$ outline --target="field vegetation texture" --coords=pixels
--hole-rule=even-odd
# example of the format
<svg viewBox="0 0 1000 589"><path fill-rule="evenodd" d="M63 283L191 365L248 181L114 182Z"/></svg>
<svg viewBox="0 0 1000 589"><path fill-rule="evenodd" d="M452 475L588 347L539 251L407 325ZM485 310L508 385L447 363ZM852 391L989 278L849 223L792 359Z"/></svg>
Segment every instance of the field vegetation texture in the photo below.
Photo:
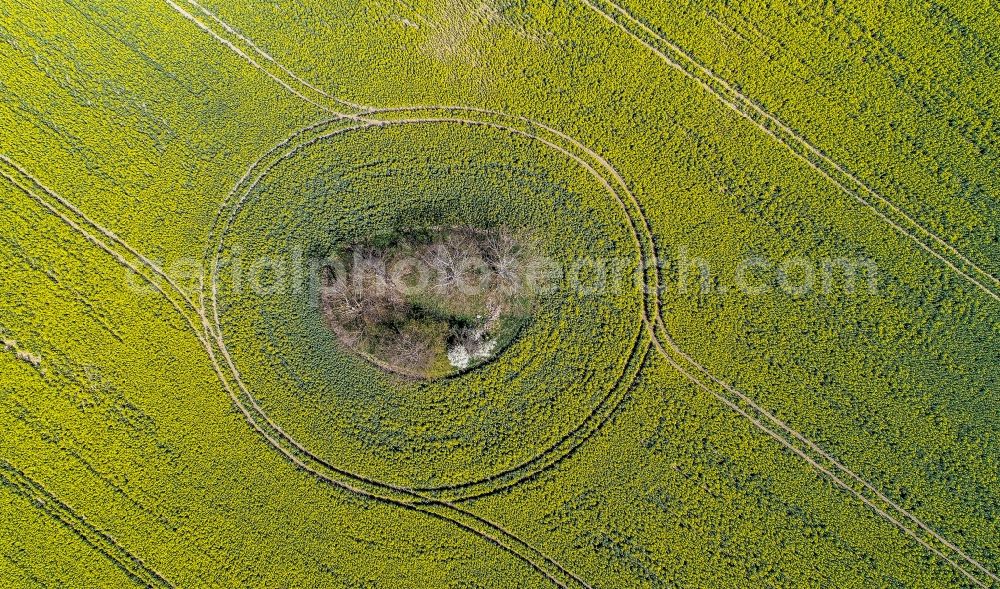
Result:
<svg viewBox="0 0 1000 589"><path fill-rule="evenodd" d="M0 5L0 587L689 588L996 588L1000 574L1000 5L987 1L459 0L17 0ZM429 290L369 297L381 274L338 286L332 260L351 259L341 270L417 261L433 271ZM544 287L527 292L520 270L531 259ZM465 272L481 289L461 291L450 281Z"/></svg>

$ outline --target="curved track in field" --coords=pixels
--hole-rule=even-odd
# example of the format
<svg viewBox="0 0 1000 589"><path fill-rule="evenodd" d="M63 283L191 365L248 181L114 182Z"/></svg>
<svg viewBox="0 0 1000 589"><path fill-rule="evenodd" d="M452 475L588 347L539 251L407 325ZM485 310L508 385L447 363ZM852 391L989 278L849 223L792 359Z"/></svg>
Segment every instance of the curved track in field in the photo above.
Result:
<svg viewBox="0 0 1000 589"><path fill-rule="evenodd" d="M228 354L222 337L218 295L218 270L226 231L241 209L247 197L274 166L306 147L341 134L377 127L408 125L447 124L498 129L537 141L569 158L582 167L614 197L617 204L627 211L626 205L619 199L607 178L603 177L593 164L571 151L571 146L559 145L560 135L542 135L543 127L533 128L528 121L494 116L494 120L486 120L484 113L467 109L414 107L410 109L390 109L374 111L370 114L408 115L416 114L425 116L391 119L368 119L364 122L339 121L344 126L310 136L313 132L323 127L313 125L284 142L253 164L238 186L226 198L214 225L214 248L206 252L205 265L211 271L209 299L205 308L213 323L217 344L230 362L236 378L243 385L237 369ZM620 405L637 373L639 365L651 344L640 336L649 314L644 303L630 351L611 387L590 412L582 418L578 425L551 446L523 463L481 479L450 485L408 489L440 499L459 501L489 495L533 477L565 458L601 428ZM274 427L278 427L266 415L248 389L246 393L255 410ZM639 253L643 241L633 229L630 233ZM292 443L304 450L289 435L280 432ZM630 226L633 222L626 212Z"/></svg>
<svg viewBox="0 0 1000 589"><path fill-rule="evenodd" d="M607 0L581 0L686 76L690 77L736 112L770 135L841 190L876 212L878 216L958 274L998 301L1000 295L986 284L1000 285L999 281L848 172L782 122L759 107L720 78L616 4ZM986 584L1000 580L994 573L825 451L815 443L760 406L745 394L717 377L679 348L670 335L659 310L658 289L652 288L654 314L645 316L644 321L658 352L676 369L697 387L711 394L798 456L819 472L978 586L986 587L981 575L987 576ZM580 143L560 133L562 139L570 141L598 162L598 166L611 180L602 182L618 201L638 212L639 223L633 222L633 233L642 226L649 241L640 245L644 260L643 275L655 285L659 284L656 248L645 215L624 180L609 162ZM389 109L366 108L357 113L343 113L317 100L305 100L340 118L361 121L369 114L412 110L407 108ZM636 26L692 64L708 81L689 71L652 42L645 40L632 29ZM251 52L259 50L254 43L192 0L187 1L229 31L233 31ZM233 43L189 14L183 14L226 46L233 48ZM944 252L939 251L902 226L905 222L930 237ZM259 68L280 85L300 96L289 84L264 68ZM872 205L859 191L889 208L887 213ZM488 109L454 109L487 115L501 114ZM738 100L728 99L714 84L736 96ZM759 121L747 111L755 112L773 127ZM613 12L601 8L597 2L613 5ZM238 50L253 65L259 67L251 56ZM848 177L846 182L837 180L835 173ZM805 156L793 146L799 144L806 152ZM903 221L894 220L889 213L901 216ZM325 93L321 93L325 100L336 100ZM267 61L278 63L268 55ZM559 132L543 126L549 132Z"/></svg>
<svg viewBox="0 0 1000 589"><path fill-rule="evenodd" d="M829 157L793 129L749 98L612 0L579 0L673 67L691 79L731 109L769 135L839 189L876 213L878 217L995 300L1000 300L996 287L1000 285L1000 279L980 267L951 245L935 234ZM835 481L842 487L846 482L859 486L867 497L864 502L893 524L919 540L916 534L923 534L939 545L939 550L926 546L979 586L984 586L980 574L988 577L987 583L1000 582L1000 577L963 551L820 448L820 447L756 404L749 397L716 377L682 351L668 339L670 350L708 378L712 386L722 390L730 402L741 403L789 437L793 444L800 445L832 470L839 472L844 481ZM662 314L657 317L657 324L666 332ZM910 529L896 518L916 525L916 531ZM972 572L958 565L955 560L971 565ZM863 195L882 206L884 211L870 202ZM932 243L925 242L918 235L929 237ZM871 502L879 502L884 507L880 508ZM788 446L798 455L800 451Z"/></svg>
<svg viewBox="0 0 1000 589"><path fill-rule="evenodd" d="M445 519L518 556L558 586L588 586L584 582L536 549L497 525L476 516L450 501L427 496L416 490L399 488L394 491L409 497L405 500L369 492L323 474L323 470L337 471L300 447L288 447L278 440L284 433L279 428L271 429L267 421L248 409L257 403L233 388L242 388L237 375L224 375L219 357L227 364L231 362L212 342L216 328L205 314L203 301L196 303L158 268L113 234L88 219L77 209L44 187L5 157L4 162L15 167L57 202L57 206L21 186L16 178L4 173L8 179L124 265L144 278L184 317L203 346L224 387L253 428L294 463L321 479L356 493ZM675 345L664 325L655 287L650 294L655 312L651 317L645 308L643 321L651 342L670 364L694 384L717 398L841 487L978 585L986 588L983 580L954 561L965 561L995 580L994 575L905 510L891 501L863 479L852 473L810 441L735 389L714 376ZM271 58L258 61L169 0L165 1L289 91L306 101L334 114L335 118L365 126L402 123L366 119L363 115L420 110L478 113L491 116L506 116L486 110L440 107L415 107L407 109L369 109L356 113L338 113L329 105L322 106L267 68L277 68L280 73L289 71ZM648 227L641 209L622 178L609 163L577 143L583 149L597 158L598 165L611 180L605 180L605 186L619 185L625 198L612 188L611 192L628 207L635 206L643 224ZM650 235L649 241L641 244L644 277L659 285L655 246ZM93 235L81 225L89 225L111 242L106 244L100 236ZM293 75L295 85L313 88ZM433 122L425 119L411 119L410 124ZM324 101L332 98L317 90ZM523 119L518 119L541 128L548 128ZM465 120L466 124L494 124L486 122L475 123ZM441 117L427 117L438 123ZM262 52L251 44L253 53ZM915 530L907 522L916 523Z"/></svg>
<svg viewBox="0 0 1000 589"><path fill-rule="evenodd" d="M121 265L141 277L181 315L199 342L203 345L210 363L234 405L241 411L253 429L294 464L323 481L358 495L426 514L457 526L521 559L555 585L567 589L590 586L557 562L504 528L450 502L438 500L401 488L386 491L361 479L356 479L317 458L303 448L288 445L281 431L268 428L249 407L249 403L234 384L211 338L213 330L202 310L201 299L197 304L158 267L112 232L89 219L72 204L41 183L8 157L0 155L0 175L93 244L107 253Z"/></svg>

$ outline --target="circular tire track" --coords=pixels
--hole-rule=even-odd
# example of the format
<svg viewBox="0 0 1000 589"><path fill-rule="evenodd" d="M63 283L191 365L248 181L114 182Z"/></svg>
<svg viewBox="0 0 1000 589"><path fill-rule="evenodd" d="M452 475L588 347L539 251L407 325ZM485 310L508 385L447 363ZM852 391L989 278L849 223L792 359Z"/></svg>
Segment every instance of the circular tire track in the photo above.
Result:
<svg viewBox="0 0 1000 589"><path fill-rule="evenodd" d="M598 170L608 163L571 138L540 124L490 111L445 107L414 107L368 111L365 117L336 117L302 129L274 148L252 165L220 207L212 234L212 246L205 254L206 267L210 269L208 300L205 305L211 325L210 334L247 407L288 446L306 454L327 469L380 492L403 493L402 499L459 501L486 496L511 487L537 475L567 457L601 428L621 405L652 344L643 334L643 325L650 326L649 300L641 296L641 323L632 335L628 356L609 389L575 427L548 448L523 463L488 476L462 483L432 487L405 487L382 482L335 467L317 456L288 435L261 407L242 379L226 347L221 328L218 295L218 273L227 231L239 213L246 199L258 184L277 164L306 147L335 136L373 127L427 124L453 124L497 129L537 141L570 158L580 165L608 191L626 216L646 282L646 292L651 291L649 277L655 285L655 273L645 271L650 267L655 268L655 260L646 253L652 250L652 240L643 217L639 224L633 217L635 211L630 209L605 175Z"/></svg>
<svg viewBox="0 0 1000 589"><path fill-rule="evenodd" d="M207 336L213 343L210 353L227 374L223 379L233 399L253 428L297 466L332 484L359 495L425 513L450 522L518 556L559 587L590 586L547 555L496 524L475 515L455 503L496 493L532 478L569 456L606 424L620 406L644 362L654 340L642 337L644 331L652 334L649 293L653 293L652 309L656 308L655 296L658 279L652 237L644 216L619 175L603 158L568 136L536 122L491 111L455 107L416 107L368 110L362 115L339 115L300 130L252 164L219 208L205 256L209 284L208 301L201 301ZM640 299L641 321L633 337L630 352L612 386L576 428L562 437L558 442L522 464L484 478L455 485L427 488L409 488L379 481L339 468L305 448L270 418L247 387L227 350L222 334L218 300L218 270L227 232L249 194L275 165L300 149L333 136L374 127L421 124L454 124L497 129L537 141L573 160L593 177L622 209L637 251L645 289ZM614 187L617 182L627 195L624 199Z"/></svg>

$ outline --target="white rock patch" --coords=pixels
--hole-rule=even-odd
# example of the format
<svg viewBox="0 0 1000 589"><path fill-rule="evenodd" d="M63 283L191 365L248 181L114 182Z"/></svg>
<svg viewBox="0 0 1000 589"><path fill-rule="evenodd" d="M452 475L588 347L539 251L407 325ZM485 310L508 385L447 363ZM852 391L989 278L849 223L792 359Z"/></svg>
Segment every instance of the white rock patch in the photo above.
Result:
<svg viewBox="0 0 1000 589"><path fill-rule="evenodd" d="M447 354L449 362L452 366L461 370L465 369L475 360L485 360L492 356L497 342L493 339L483 341L478 340L471 346L464 344L458 344L453 346L448 349Z"/></svg>

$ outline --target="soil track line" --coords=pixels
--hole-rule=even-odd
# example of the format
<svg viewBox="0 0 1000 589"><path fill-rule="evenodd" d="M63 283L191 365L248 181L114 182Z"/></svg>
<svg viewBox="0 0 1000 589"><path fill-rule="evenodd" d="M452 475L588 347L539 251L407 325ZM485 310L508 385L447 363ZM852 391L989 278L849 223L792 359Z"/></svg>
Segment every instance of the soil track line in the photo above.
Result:
<svg viewBox="0 0 1000 589"><path fill-rule="evenodd" d="M616 3L610 0L579 0L659 57L667 64L695 82L725 105L769 135L845 194L874 211L879 218L899 233L910 239L957 274L995 300L1000 301L1000 279L973 262L955 247L922 225L898 206L883 196L831 158L782 121L764 109L726 81ZM927 243L917 235L923 235L932 242Z"/></svg>
<svg viewBox="0 0 1000 589"><path fill-rule="evenodd" d="M250 39L240 33L210 11L193 0L187 0L188 4L192 5L231 35L243 42L255 53L275 66L283 73L299 84L327 100L331 101L340 105L363 111L365 107L329 94L297 76L292 70L288 69Z"/></svg>
<svg viewBox="0 0 1000 589"><path fill-rule="evenodd" d="M817 455L817 460L826 461L830 470L838 471L842 477L831 476L826 468L820 466L811 458L807 458L808 462L822 472L829 475L836 483L874 509L886 519L908 534L916 538L914 531L899 521L905 519L916 525L919 530L925 533L951 551L961 560L966 562L991 579L991 583L1000 580L994 573L903 507L899 505L870 483L837 460L815 443L757 404L749 396L717 377L681 349L668 334L661 316L656 319L658 331L670 350L724 391L750 407L749 411L770 422L792 439L783 439L782 443L798 455L805 457L801 450L794 443L800 442ZM981 586L986 587L979 580L949 558L944 558L955 568ZM713 389L712 394L731 407L736 402ZM884 503L884 510L871 505L873 500L865 496L866 492L874 495L875 499ZM916 539L931 551L940 555L937 549L931 548L924 540ZM863 487L860 491L845 483L841 478ZM896 511L900 519L887 515L885 511ZM758 427L773 437L773 432L768 428ZM694 382L701 388L707 386L699 380ZM657 345L666 358L668 352Z"/></svg>
<svg viewBox="0 0 1000 589"><path fill-rule="evenodd" d="M164 0L170 7L200 28L292 94L324 111L331 112L344 107L360 110L362 107L331 96L298 77L251 41L210 12L192 0L187 0L188 4L195 8L223 29L224 33L219 32L171 0ZM277 74L263 64L269 64L277 69ZM237 46L238 42L245 45L246 51ZM257 55L260 60L252 58L251 53ZM283 75L289 77L290 81L283 78ZM224 34L228 34L232 39L226 38Z"/></svg>
<svg viewBox="0 0 1000 589"><path fill-rule="evenodd" d="M438 116L389 120L375 120L335 129L292 145L287 140L281 144L288 148L278 156L273 149L268 154L275 159L264 164L261 158L251 166L251 171L244 175L245 184L237 185L224 201L228 203L240 195L237 201L229 206L229 214L225 215L226 207L220 207L217 217L226 220L215 222L217 244L204 263L210 270L211 295L206 312L210 306L215 324L216 341L224 356L228 358L221 331L218 296L218 276L224 236L228 228L240 211L245 200L274 166L303 149L320 141L348 132L377 127L418 124L458 124L476 127L491 127L535 140L572 159L590 173L610 191L610 186L592 166L565 148L535 134L505 124L474 119ZM482 479L454 485L411 489L437 498L458 501L492 494L536 475L563 459L598 430L617 409L623 399L628 385L638 371L638 365L629 368L636 358L643 358L649 345L642 337L642 322L637 322L633 345L622 366L622 371L610 390L576 427L555 444L526 462ZM421 107L410 109L391 109L393 113L443 110L447 113L462 112L469 109L431 109ZM233 361L236 378L260 414L265 414L241 380ZM641 316L646 317L646 311L642 308ZM638 246L639 241L633 233L633 238ZM281 432L297 445L291 437ZM279 427L268 419L273 427Z"/></svg>
<svg viewBox="0 0 1000 589"><path fill-rule="evenodd" d="M172 290L179 293L182 297L187 296L175 286L164 286L154 278L148 275L140 267L148 267L142 262L136 263L127 259L127 255L123 254L110 245L98 238L51 203L45 198L39 195L37 191L25 186L7 170L0 166L0 176L6 179L18 190L36 202L46 210L58 218L93 244L110 255L121 265L134 273L144 280L172 306L185 321L203 347L208 345L208 340L200 332L188 311L198 314L198 310L188 306L188 310L184 310L185 304L174 299L166 290ZM0 161L9 162L10 160L4 156L0 155Z"/></svg>
<svg viewBox="0 0 1000 589"><path fill-rule="evenodd" d="M508 531L453 504L417 494L401 488L397 490L411 495L415 501L410 504L368 492L363 492L322 475L306 465L299 458L292 458L294 463L329 482L338 482L338 486L377 499L386 500L404 507L413 507L439 518L448 520L513 554L526 562L560 587L589 586L561 565ZM158 268L116 236L85 217L79 210L51 191L43 189L91 225L136 256L142 264L153 270L155 274L166 280L170 286L184 297L188 307L196 313L202 325L202 330L195 328L190 317L177 305L157 282L141 272L118 252L96 239L85 230L30 191L25 191L51 212L113 256L119 262L139 275L170 301L172 306L185 317L198 339L208 351L213 368L225 384L225 378L210 345L206 340L213 332L203 311L191 302L186 293ZM281 86L305 101L333 114L335 118L356 119L351 115L337 112L325 102L309 98L263 66L241 50L170 0L164 0L175 10L266 74ZM290 454L252 418L226 384L231 397L244 413L253 428L263 435L267 441L291 458ZM42 185L4 156L3 161L14 167L41 187ZM281 436L289 440L302 452L309 453L277 427ZM495 530L504 542L487 532L483 532L479 526ZM3 174L19 188L25 190L11 176ZM457 521L455 514L467 518L468 522ZM537 562L526 554L533 554L543 562ZM265 421L270 422L268 415L261 413ZM234 30L227 26L226 31Z"/></svg>
<svg viewBox="0 0 1000 589"><path fill-rule="evenodd" d="M183 303L191 309L196 310L193 300L174 280L155 264L126 243L114 233L95 222L88 217L74 205L50 189L4 154L0 153L0 173L22 190L29 190L32 185L45 194L54 203L65 212L76 218L79 223L89 226L109 240L121 247L141 265L151 270L158 279L162 280L180 296ZM137 268L130 266L132 270L138 272ZM158 287L161 292L164 288Z"/></svg>
<svg viewBox="0 0 1000 589"><path fill-rule="evenodd" d="M558 563L545 555L532 545L522 540L505 529L456 505L422 496L401 488L400 492L411 498L406 500L367 491L345 483L337 478L332 478L313 465L318 464L333 469L303 449L303 455L296 455L287 449L258 422L233 391L210 341L211 327L198 307L190 309L201 318L201 330L180 304L173 300L154 278L141 271L113 246L96 237L31 190L22 186L4 170L0 168L0 174L20 190L92 243L113 257L119 264L136 273L166 299L184 319L197 339L204 346L212 367L233 402L242 412L253 429L263 436L268 442L291 460L294 464L324 481L356 494L424 513L439 519L449 521L524 561L556 585L567 589L578 587L589 589L588 585ZM15 165L8 158L3 157L2 161ZM171 282L170 290L180 288Z"/></svg>
<svg viewBox="0 0 1000 589"><path fill-rule="evenodd" d="M966 555L910 513L890 500L883 494L823 451L816 445L752 401L749 397L719 379L681 350L671 339L661 318L657 315L655 319L645 318L647 329L654 334L656 348L671 364L698 387L708 392L741 415L748 418L757 427L797 455L843 490L856 497L877 514L915 540L920 545L981 587L987 586L956 562L955 558L944 553L950 550L957 552L962 559L972 561ZM442 117L423 117L380 122L376 121L340 129L326 135L321 135L291 149L296 150L332 135L369 127L402 124L452 122L494 127L517 133L522 131L486 122ZM736 402L692 374L691 368L703 374L748 405L751 409L744 409ZM246 197L266 174L268 165L242 192L243 196L233 206L230 222ZM825 466L794 444L797 438L831 464ZM929 541L905 524L903 520L908 520L917 524L920 533L926 532L933 538ZM765 425L762 421L770 421L793 439L786 438ZM207 305L218 311L217 292L213 281L213 300ZM571 157L576 157L562 148L536 136L541 141ZM627 200L634 199L619 175L616 182L621 182ZM605 178L598 178L608 191L617 192ZM406 112L414 110L434 110L425 108L413 109L395 108L391 112ZM600 175L593 167L583 162L578 162L595 175ZM864 488L861 492L844 480L862 484ZM945 545L944 549L931 545L934 539ZM877 499L872 499L865 495L865 490L873 492ZM671 353L660 344L661 340L666 342ZM466 109L441 109L458 112ZM209 266L214 269L218 267L217 261ZM679 356L687 368L673 356ZM876 503L880 500L888 504L881 506ZM655 271L656 264L649 264ZM891 515L892 510L900 515Z"/></svg>
<svg viewBox="0 0 1000 589"><path fill-rule="evenodd" d="M669 353L665 350L658 339L654 345L668 363L699 388L713 395L734 411L746 418L756 427L786 447L841 488L850 492L876 513L912 538L924 548L947 563L956 571L964 576L977 586L987 589L993 585L989 581L985 582L949 557L941 550L933 546L914 531L865 496L856 492L830 469L826 468L793 444L734 402L707 385L691 373Z"/></svg>
<svg viewBox="0 0 1000 589"><path fill-rule="evenodd" d="M501 526L474 514L454 503L426 496L407 488L384 484L338 468L313 454L290 437L263 412L238 380L238 372L232 367L228 377L219 372L220 378L230 397L256 431L297 466L324 481L354 494L427 514L454 524L518 557L559 587L581 587L591 589L589 585L557 562ZM214 347L207 350L217 366ZM228 379L232 377L237 384L235 392ZM206 325L206 334L215 336L210 326ZM224 355L227 364L232 360Z"/></svg>
<svg viewBox="0 0 1000 589"><path fill-rule="evenodd" d="M657 332L670 349L692 368L700 372L725 391L747 404L759 417L776 425L793 439L780 438L781 443L798 455L806 457L794 444L797 439L830 464L825 468L809 457L806 461L822 473L828 476L840 487L855 496L881 516L935 554L940 556L954 568L981 586L981 581L957 564L955 560L963 560L996 581L996 575L908 511L894 502L872 485L823 450L819 446L755 403L751 398L717 377L679 348L670 335L660 313L655 316L655 325L649 327L651 333ZM641 212L641 208L622 177L617 172L605 159L580 144L578 146L597 159L625 194L624 198L615 194L616 200L620 203L631 202L640 215L640 222L651 236L648 223ZM916 532L904 524L902 520L907 520L916 525L919 529L944 546L944 551L953 551L958 558L945 556L942 551L930 545L926 540L916 536ZM727 405L732 406L733 401L709 388L699 379L693 379L687 371L681 372L700 388L708 390ZM761 426L758 418L750 420L766 433L774 437L772 430ZM658 277L658 267L654 256L649 269ZM846 483L844 479L860 485L864 488L860 491ZM658 349L676 367L674 363L665 350L657 344ZM602 183L609 191L616 192L603 178ZM882 501L885 505L879 508L872 501ZM866 496L865 492L873 493L875 499ZM832 475L831 470L839 472L840 476ZM655 248L655 244L650 243L649 248ZM898 516L890 515L894 510ZM741 409L740 414L747 416ZM397 111L406 109L391 109Z"/></svg>
<svg viewBox="0 0 1000 589"><path fill-rule="evenodd" d="M928 245L896 223L854 191L850 190L811 160L794 151L790 145L773 131L756 121L732 101L728 100L709 84L684 68L676 61L628 28L614 17L598 7L596 2L604 2L611 5L625 18L669 47L674 54L680 56L696 66L699 70L739 98L742 102L776 125L815 155L852 180L856 185L903 217L911 224L930 236L949 252L998 285L1000 281L977 266L951 246L923 227L890 202L879 195L771 114L764 110L705 67L612 1L608 0L580 0L653 52L670 65L692 79L731 108L780 142L843 191L874 210L877 215L944 263L953 270L978 286L993 298L999 300L997 293L958 268ZM719 379L685 353L667 335L670 348L711 380L749 405L757 412L828 461L836 468L869 491L915 524L994 581L1000 581L999 577L886 496L865 480L839 462L814 443L769 412L762 409L743 393ZM662 317L659 313L656 320L664 335L668 333Z"/></svg>
<svg viewBox="0 0 1000 589"><path fill-rule="evenodd" d="M721 395L713 389L711 393L729 406L734 400L724 394L728 393L749 406L749 410L765 421L769 421L790 437L782 439L782 444L801 456L799 449L794 446L796 440L818 455L818 460L829 462L829 468L824 468L811 459L807 461L825 475L831 469L840 473L839 477L832 477L835 483L871 507L872 500L884 502L884 508L872 508L880 515L907 534L913 536L914 532L901 522L910 521L935 541L940 542L946 551L954 552L956 558L944 559L968 577L966 570L956 565L955 560L965 561L995 581L999 579L995 574L908 511L889 498L870 483L845 466L813 442L768 411L756 404L750 397L717 377L681 349L670 336L661 313L657 312L654 321L655 325L649 325L647 316L647 326L653 338L660 337L667 347L690 367L699 372L724 391ZM624 207L626 202L630 202L638 213L639 220L630 219L634 234L638 240L639 228L650 237L652 232L639 204L624 180L609 162L583 145L576 142L577 147L585 151L596 160L622 191L624 198L605 180L600 180L606 189L612 192L619 203ZM658 267L654 244L651 237L648 246L653 253L648 269L653 273L654 284L659 284ZM653 289L654 308L659 308L658 289ZM917 538L919 542L933 552L940 555L938 549L928 546L924 540ZM844 482L845 479L863 487L860 491ZM691 381L705 391L705 384L699 379ZM497 114L490 111L471 109L474 113ZM766 433L773 436L770 428L760 428ZM666 355L666 350L657 345L660 352ZM874 495L874 499L865 496L866 492ZM576 140L560 135L572 143ZM896 512L898 516L891 516L886 512ZM399 112L407 109L386 109ZM682 373L690 379L687 371Z"/></svg>
<svg viewBox="0 0 1000 589"><path fill-rule="evenodd" d="M119 544L114 538L100 530L33 479L7 462L0 459L0 485L7 486L17 493L25 497L36 507L41 510L78 536L82 541L96 550L133 581L143 586L154 589L174 587L169 581Z"/></svg>
<svg viewBox="0 0 1000 589"><path fill-rule="evenodd" d="M672 360L662 347L657 339L658 330L668 343L668 347L674 350L697 370L709 376L712 381L722 385L723 389L735 395L749 404L754 410L759 412L770 421L780 425L781 429L791 434L793 438L804 442L812 449L819 451L822 456L829 460L833 460L815 444L797 432L768 412L761 409L742 393L714 376L703 367L681 351L679 349L670 337L665 327L661 312L657 310L654 323L646 316L644 321L654 343L661 352L677 369L676 360ZM880 498L888 502L892 508L902 513L912 522L916 522L919 528L931 534L931 536L940 541L950 549L958 553L966 562L970 562L976 568L995 580L998 577L945 539L932 529L910 513L889 500L872 485L845 468L838 462L834 461L835 468L848 473L850 477L862 483L865 488L871 490ZM221 42L241 55L245 55L229 42L203 25L195 18L181 10L170 0L165 0L173 7L202 28L214 36ZM797 454L804 457L801 450L794 447L793 443L782 436L778 436L755 419L751 419L752 423L760 429L777 440ZM701 388L706 388L721 400L735 410L735 406L722 394L707 386L699 379L695 378L686 371L681 371L686 377ZM611 170L616 181L620 183L630 200L638 207L638 203L631 194L621 177L610 164L601 158L601 164ZM838 476L831 479L845 490L861 499L863 503L872 508L870 500L856 490L845 484ZM887 514L884 510L873 507L876 512L888 521L909 535L914 535L913 531L901 524L899 520ZM652 273L656 278L657 285L659 280L657 268L655 263L656 257L655 245L650 235L651 259L654 263L650 265L644 265L643 271ZM972 280L987 292L992 292L987 288L959 270L951 263L935 252L924 243L922 247L943 261L960 274ZM658 54L674 67L686 72L689 77L694 77L692 73L687 73L680 65L672 61L650 44L636 37L639 41ZM984 586L980 580L950 559L945 557L946 561L966 576L972 578L977 585ZM297 92L275 75L264 71L287 90L291 91L308 102L314 103ZM631 32L609 15L599 10L588 0L582 0L628 33ZM356 114L338 113L334 112L335 116L346 119L361 120ZM930 551L940 556L940 552L917 537L917 541ZM830 472L817 465L813 459L807 459L808 463L816 468L824 475ZM726 104L745 117L750 117L734 104L724 100ZM260 65L253 60L248 58L248 62L255 67L263 69ZM639 206L640 216L647 228L648 223ZM711 90L711 86L702 80L698 79L699 83ZM656 300L656 308L658 309L658 298L654 288L652 295ZM766 131L778 138L774 131L761 126ZM207 320L202 312L203 324L209 329ZM809 162L816 170L821 171L815 163ZM868 204L863 198L855 194L864 204ZM744 411L737 412L749 418ZM922 244L920 240L910 236L916 241ZM790 145L782 141L790 149ZM324 108L330 112L330 108Z"/></svg>

